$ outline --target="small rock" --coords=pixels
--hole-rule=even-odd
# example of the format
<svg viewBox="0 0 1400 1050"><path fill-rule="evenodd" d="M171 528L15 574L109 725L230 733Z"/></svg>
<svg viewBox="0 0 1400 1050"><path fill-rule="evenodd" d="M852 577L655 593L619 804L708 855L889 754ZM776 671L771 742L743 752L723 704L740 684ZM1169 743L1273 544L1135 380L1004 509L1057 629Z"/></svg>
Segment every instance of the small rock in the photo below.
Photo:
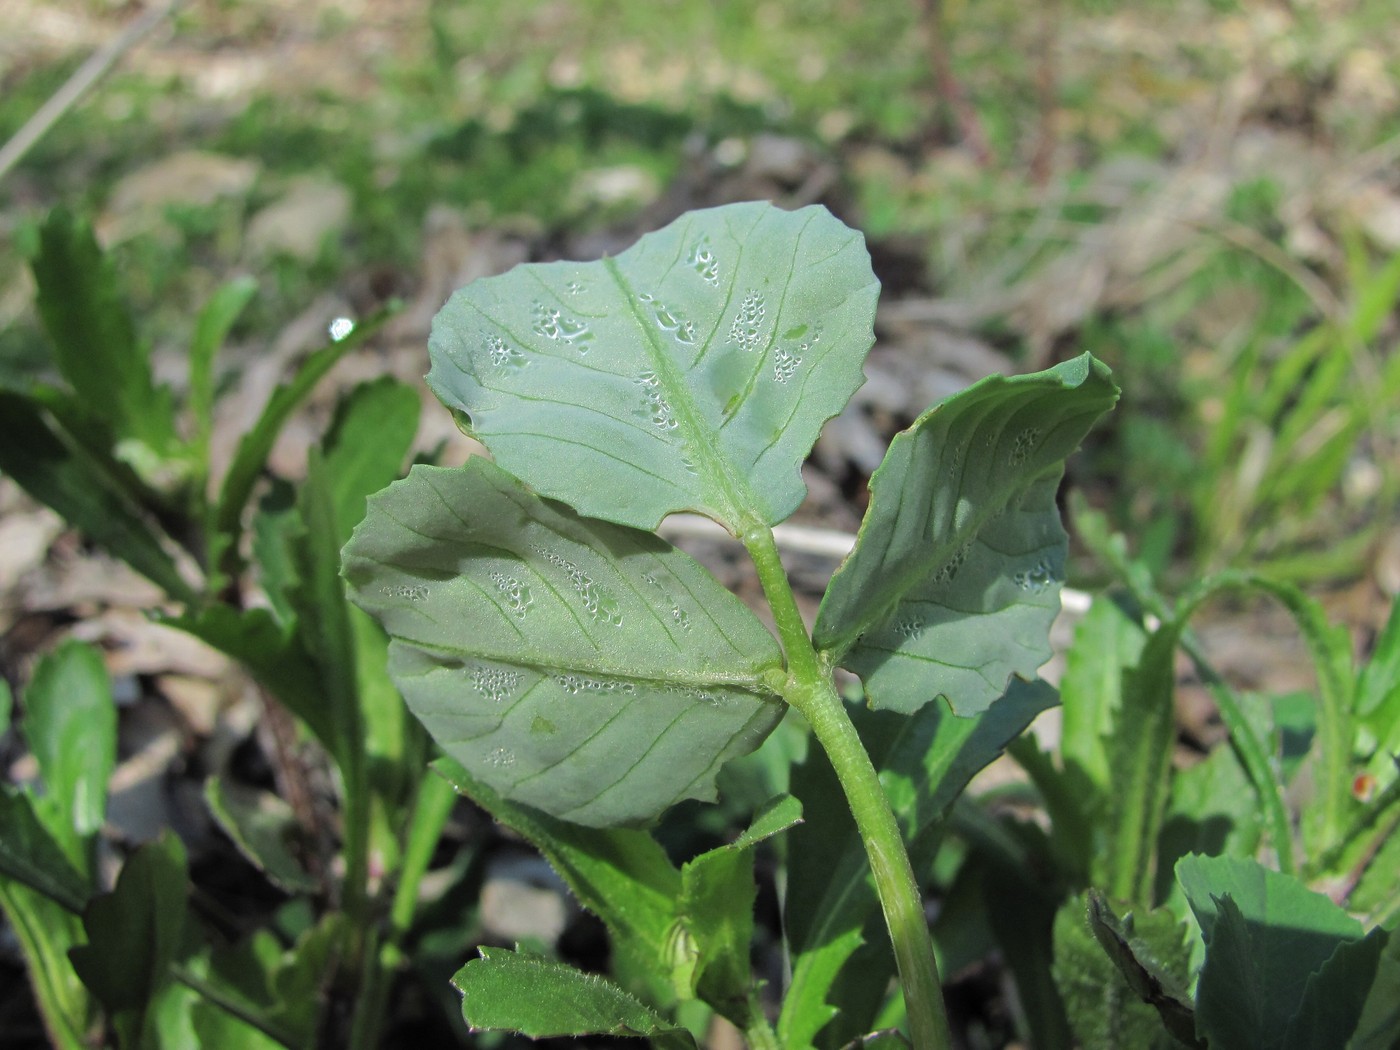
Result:
<svg viewBox="0 0 1400 1050"><path fill-rule="evenodd" d="M316 258L328 240L346 226L351 214L352 199L348 189L333 180L314 177L304 177L291 181L287 190L280 198L262 209L252 218L247 233L247 253L254 258L266 258L277 255L286 255L308 263Z"/></svg>
<svg viewBox="0 0 1400 1050"><path fill-rule="evenodd" d="M493 939L512 941L531 938L550 944L555 944L568 924L570 911L566 890L561 880L543 859L534 856L509 854L496 858L489 862L481 894L481 918L484 931Z"/></svg>

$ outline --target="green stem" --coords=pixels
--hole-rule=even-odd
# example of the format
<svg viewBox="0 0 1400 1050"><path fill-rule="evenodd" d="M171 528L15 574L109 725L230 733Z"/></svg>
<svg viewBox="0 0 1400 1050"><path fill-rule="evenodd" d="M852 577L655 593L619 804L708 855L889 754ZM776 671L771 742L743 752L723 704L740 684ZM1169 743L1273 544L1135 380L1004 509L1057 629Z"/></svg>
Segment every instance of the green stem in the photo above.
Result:
<svg viewBox="0 0 1400 1050"><path fill-rule="evenodd" d="M365 945L359 996L353 1018L350 1044L352 1048L367 1048L376 1045L388 1004L388 997L394 977L404 962L402 943L410 928L417 909L420 886L457 797L452 785L436 775L422 779L411 813L386 929L382 937L375 933Z"/></svg>
<svg viewBox="0 0 1400 1050"><path fill-rule="evenodd" d="M409 929L417 909L419 889L443 830L457 799L453 786L443 777L431 775L422 779L414 809L402 858L398 883L390 912L389 943L398 946Z"/></svg>
<svg viewBox="0 0 1400 1050"><path fill-rule="evenodd" d="M943 1050L952 1046L936 962L917 883L899 829L877 773L812 643L795 601L770 528L762 524L745 528L741 537L757 568L789 664L784 698L806 718L827 755L842 786L869 859L893 948L905 1000L912 1041L916 1050Z"/></svg>
<svg viewBox="0 0 1400 1050"><path fill-rule="evenodd" d="M262 1015L259 1011L232 995L225 993L221 987L179 964L173 964L170 971L172 979L198 993L201 997L284 1047L291 1048L297 1045L293 1037Z"/></svg>
<svg viewBox="0 0 1400 1050"><path fill-rule="evenodd" d="M745 1028L745 1040L750 1050L782 1050L781 1045L773 1029L764 1016L761 1005L756 1001L756 997L752 997L751 1008L752 1022Z"/></svg>

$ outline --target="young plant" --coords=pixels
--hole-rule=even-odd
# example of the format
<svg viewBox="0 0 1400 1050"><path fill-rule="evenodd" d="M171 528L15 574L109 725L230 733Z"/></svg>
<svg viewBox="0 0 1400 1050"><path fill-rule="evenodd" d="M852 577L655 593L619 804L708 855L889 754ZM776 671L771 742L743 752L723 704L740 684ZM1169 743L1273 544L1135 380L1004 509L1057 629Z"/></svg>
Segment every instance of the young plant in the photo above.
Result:
<svg viewBox="0 0 1400 1050"><path fill-rule="evenodd" d="M860 945L865 913L840 895L862 880L846 866L812 878L815 925L798 936L793 984L812 1011L769 1028L748 973L745 898L721 889L748 881L741 842L727 859L698 858L678 873L641 827L685 798L714 799L716 774L727 761L755 750L791 707L812 727L845 798L884 913L915 1047L949 1047L950 1037L918 884L886 791L832 679L839 666L861 675L871 706L915 717L945 702L960 716L994 710L1013 676L1031 677L1045 660L1066 552L1054 497L1065 459L1117 395L1105 368L1086 356L1034 376L989 379L930 410L895 440L871 484L871 503L854 551L834 577L809 633L780 560L772 530L806 495L799 469L822 427L859 386L878 290L861 238L818 207L789 213L755 202L688 214L620 255L593 263L528 265L457 292L434 322L430 386L493 455L455 470L420 466L374 499L343 555L353 595L391 634L389 669L412 709L455 763L446 770L460 788L539 844L622 942L622 951L683 1000L698 997L742 1027L754 1046L806 1046L835 1011L822 1013L838 972ZM666 1046L690 1037L657 1016L644 1017L612 987L544 961L489 952L458 975L468 1022L538 1034L632 1033ZM652 533L668 513L705 513L738 537L754 561L777 637L693 560ZM971 772L935 768L914 774L906 828L925 829L939 791ZM1024 727L1036 705L1020 704L1017 718L969 723L1008 733L979 752L985 761ZM922 739L967 744L947 723L922 719ZM588 1000L589 1018L564 1016L553 1004ZM758 820L744 844L784 827Z"/></svg>
<svg viewBox="0 0 1400 1050"><path fill-rule="evenodd" d="M388 379L362 384L344 397L299 489L277 478L248 514L281 428L326 372L378 325L375 317L315 352L271 396L220 478L211 477L210 443L216 402L215 353L257 288L252 279L237 280L217 292L195 323L185 404L154 378L147 347L120 296L117 274L86 224L57 209L42 225L34 267L40 316L53 344L55 369L65 386L42 381L0 391L0 469L103 547L161 586L182 611L165 619L242 662L263 689L299 718L327 752L340 776L341 832L298 826L284 807L272 810L214 779L206 790L213 814L246 855L289 892L318 894L331 903L317 928L326 965L309 989L339 988L350 1009L316 1009L293 1026L354 1047L376 1044L417 901L417 889L455 797L446 783L420 775L432 748L385 673L388 640L373 622L345 599L338 554L364 511L365 497L399 476L415 436L419 411L418 393ZM21 809L0 812L0 837L26 833ZM320 842L293 856L286 843L319 833ZM247 601L254 586L267 598L264 606ZM75 811L76 834L92 833Z"/></svg>
<svg viewBox="0 0 1400 1050"><path fill-rule="evenodd" d="M1389 1046L1400 1034L1400 1015L1388 1010L1400 972L1393 929L1400 916L1400 833L1400 605L1394 609L1368 664L1354 668L1350 635L1328 622L1321 607L1290 585L1239 572L1208 577L1175 603L1160 595L1142 564L1129 558L1122 536L1109 536L1101 516L1082 510L1075 514L1079 532L1117 572L1128 593L1097 598L1079 626L1061 683L1063 716L1057 763L1024 738L1010 748L1030 774L1052 823L1048 840L1036 835L1028 849L1054 889L1039 905L1053 923L1025 924L1002 939L1007 955L1054 955L1053 984L1041 990L1084 1046L1245 1045L1243 1029L1261 1045ZM1207 663L1188 623L1207 599L1244 590L1271 596L1292 615L1318 674L1316 695L1240 696ZM1229 740L1188 769L1172 764L1177 650L1185 650L1217 701ZM1003 853L991 866L1023 871L1026 858Z"/></svg>

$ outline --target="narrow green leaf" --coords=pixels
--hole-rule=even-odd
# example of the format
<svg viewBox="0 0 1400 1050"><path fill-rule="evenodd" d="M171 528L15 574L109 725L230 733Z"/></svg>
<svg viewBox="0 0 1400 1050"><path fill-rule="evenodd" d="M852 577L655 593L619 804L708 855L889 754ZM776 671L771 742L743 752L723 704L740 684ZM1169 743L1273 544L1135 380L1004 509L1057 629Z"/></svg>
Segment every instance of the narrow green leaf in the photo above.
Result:
<svg viewBox="0 0 1400 1050"><path fill-rule="evenodd" d="M746 608L695 561L650 534L580 518L567 509L536 497L510 476L478 456L458 470L421 467L370 501L370 512L344 551L345 570L355 601L380 620L391 635L390 670L409 704L444 750L502 795L572 821L596 826L646 822L683 798L714 798L713 776L727 759L751 752L782 716L782 707L765 682L782 663L776 642Z"/></svg>
<svg viewBox="0 0 1400 1050"><path fill-rule="evenodd" d="M1281 1046L1290 1021L1297 1014L1310 978L1320 970L1341 944L1362 939L1361 925L1327 897L1309 890L1298 880L1267 869L1250 859L1191 856L1177 862L1177 876L1200 926L1206 942L1206 958L1197 990L1198 1031L1214 1044Z"/></svg>
<svg viewBox="0 0 1400 1050"><path fill-rule="evenodd" d="M401 476L417 430L421 404L418 391L394 379L386 378L358 385L339 404L324 441L324 463L330 485L338 536L337 551L348 541L353 530L365 516L367 498Z"/></svg>
<svg viewBox="0 0 1400 1050"><path fill-rule="evenodd" d="M218 777L210 777L205 782L204 795L212 815L244 856L278 886L290 893L313 893L320 885L305 870L294 854L293 843L301 828L287 803L268 792L241 787Z"/></svg>
<svg viewBox="0 0 1400 1050"><path fill-rule="evenodd" d="M110 1011L144 1011L160 988L170 981L170 967L180 950L186 914L186 865L184 848L177 837L169 833L138 848L125 862L112 892L91 899L82 918L89 942L70 951L71 962L85 984Z"/></svg>
<svg viewBox="0 0 1400 1050"><path fill-rule="evenodd" d="M342 357L363 343L390 315L390 310L384 310L361 323L348 335L312 353L301 365L291 381L280 386L273 393L253 427L241 440L222 484L212 520L213 530L216 537L215 563L236 555L235 538L238 534L241 518L256 481L286 421L316 385Z"/></svg>
<svg viewBox="0 0 1400 1050"><path fill-rule="evenodd" d="M682 975L676 989L683 999L699 996L742 1029L747 1029L753 1021L752 984L749 956L754 927L753 912L756 895L753 848L760 842L801 822L802 804L794 797L786 794L773 800L756 815L752 825L731 844L713 849L683 865L673 944L684 959L671 959Z"/></svg>
<svg viewBox="0 0 1400 1050"><path fill-rule="evenodd" d="M1125 673L1122 705L1117 720L1118 731L1112 736L1109 747L1110 783L1116 788L1107 796L1106 848L1096 852L1090 878L1094 884L1104 886L1112 899L1150 906L1156 878L1158 846L1170 796L1172 741L1175 730L1175 656L1183 625L1175 621L1163 625L1149 637L1137 665Z"/></svg>
<svg viewBox="0 0 1400 1050"><path fill-rule="evenodd" d="M1087 354L1040 374L987 378L927 411L911 428L897 435L871 481L871 502L852 553L836 572L822 602L813 642L863 678L872 706L910 712L941 695L963 716L983 710L1004 691L1010 676L1030 677L1049 658L1048 629L1057 611L1067 542L1054 499L1065 460L1118 395L1106 368Z"/></svg>
<svg viewBox="0 0 1400 1050"><path fill-rule="evenodd" d="M77 869L59 844L37 817L33 809L34 798L7 785L0 785L0 877L11 879L58 903L75 914L83 909L91 893L90 883Z"/></svg>
<svg viewBox="0 0 1400 1050"><path fill-rule="evenodd" d="M463 1016L474 1029L518 1031L533 1038L594 1035L647 1037L657 1047L694 1048L695 1042L688 1032L672 1025L635 998L607 980L537 956L502 949L482 947L480 958L467 963L452 980L463 995Z"/></svg>
<svg viewBox="0 0 1400 1050"><path fill-rule="evenodd" d="M417 430L421 402L419 392L390 378L356 386L339 404L325 440L324 465L335 522L334 546L327 551L338 573L340 550L365 514L367 497L401 476ZM400 797L407 788L406 764L409 741L421 739L387 670L388 640L380 626L359 609L346 605L354 655L355 686L373 783L391 800ZM412 761L422 767L416 753Z"/></svg>
<svg viewBox="0 0 1400 1050"><path fill-rule="evenodd" d="M189 354L189 405L195 421L195 446L201 467L201 475L207 473L209 458L209 441L212 428L215 393L214 361L219 350L234 324L256 294L259 285L253 277L245 275L233 279L220 286L206 303L198 316Z"/></svg>
<svg viewBox="0 0 1400 1050"><path fill-rule="evenodd" d="M637 967L655 972L663 970L670 929L681 887L681 876L652 835L639 830L589 828L555 819L538 810L508 801L451 758L434 761L433 770L448 780L457 791L490 812L493 817L534 845L571 889L581 906L599 917L609 930L615 951L629 954Z"/></svg>
<svg viewBox="0 0 1400 1050"><path fill-rule="evenodd" d="M57 826L51 827L59 841L67 844L70 858L80 871L90 871L94 859L88 855L89 840L102 826L106 814L107 784L116 761L116 709L103 659L96 649L71 641L46 655L38 664L25 694L24 733L38 764L45 791L45 803L56 808Z"/></svg>
<svg viewBox="0 0 1400 1050"><path fill-rule="evenodd" d="M364 756L364 727L355 680L356 653L338 555L340 533L333 479L319 450L310 451L307 476L299 490L297 507L301 530L290 538L296 581L288 596L296 615L296 633L317 669L330 737L326 741L347 780L353 767L362 764Z"/></svg>
<svg viewBox="0 0 1400 1050"><path fill-rule="evenodd" d="M53 346L59 371L85 403L108 420L119 437L141 442L154 453L165 453L175 441L173 402L169 388L156 388L149 365L149 349L141 343L119 290L115 266L102 252L89 225L57 207L40 228L40 250L32 264L37 287L36 304Z"/></svg>
<svg viewBox="0 0 1400 1050"><path fill-rule="evenodd" d="M23 954L29 984L54 1050L91 1050L90 1034L99 1008L72 968L67 952L82 939L79 916L65 905L26 886L0 876L0 911ZM8 832L0 829L0 842Z"/></svg>
<svg viewBox="0 0 1400 1050"><path fill-rule="evenodd" d="M823 423L840 411L862 380L861 363L873 340L873 316L878 289L861 236L816 206L789 213L757 201L690 213L615 257L592 263L531 264L472 284L452 297L433 323L429 384L448 407L469 415L473 435L486 444L499 464L545 496L563 501L582 514L650 530L668 513L690 509L712 516L737 534L752 523L777 523L792 513L806 493L799 470Z"/></svg>
<svg viewBox="0 0 1400 1050"><path fill-rule="evenodd" d="M1380 789L1386 788L1400 776L1400 768L1396 764L1400 759L1400 601L1395 601L1392 606L1386 625L1377 639L1369 660L1358 676L1355 695L1355 710L1359 727L1366 737L1367 748L1371 753L1367 769Z"/></svg>
<svg viewBox="0 0 1400 1050"><path fill-rule="evenodd" d="M1072 765L1087 781L1083 789L1105 797L1114 790L1109 761L1109 742L1122 699L1124 669L1136 666L1146 640L1146 631L1114 601L1105 597L1097 597L1076 628L1074 641L1066 656L1066 666L1060 685L1062 705L1061 755L1067 768Z"/></svg>
<svg viewBox="0 0 1400 1050"><path fill-rule="evenodd" d="M80 450L63 439L48 422L35 399L0 390L0 469L29 493L86 534L92 541L119 557L179 601L192 602L197 598L160 542L159 532L144 510L114 485L111 478L96 468Z"/></svg>
<svg viewBox="0 0 1400 1050"><path fill-rule="evenodd" d="M862 953L857 967L852 961L868 939L882 946L886 939L866 856L841 790L823 753L814 748L793 774L792 791L802 801L807 822L786 835L789 877L784 925L792 957L792 976L779 1021L779 1037L786 1046L839 1045L868 1029L895 969L890 951ZM978 717L959 718L940 705L928 705L909 717L847 705L874 762L911 852L916 872L930 870L946 812L973 776L984 768L1056 698L1047 684L1016 681L1004 698Z"/></svg>
<svg viewBox="0 0 1400 1050"><path fill-rule="evenodd" d="M13 715L13 696L7 681L0 677L0 735L10 728Z"/></svg>

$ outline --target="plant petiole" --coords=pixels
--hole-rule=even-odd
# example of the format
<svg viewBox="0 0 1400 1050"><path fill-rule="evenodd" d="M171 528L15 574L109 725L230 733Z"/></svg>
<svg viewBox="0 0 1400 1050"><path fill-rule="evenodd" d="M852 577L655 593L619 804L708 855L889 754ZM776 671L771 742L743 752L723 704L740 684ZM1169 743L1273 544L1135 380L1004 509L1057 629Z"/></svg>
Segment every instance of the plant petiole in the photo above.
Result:
<svg viewBox="0 0 1400 1050"><path fill-rule="evenodd" d="M770 527L745 528L741 537L755 564L787 658L788 676L783 697L806 718L832 765L848 801L869 860L891 940L904 995L912 1043L917 1050L944 1050L952 1045L937 966L918 887L898 826L873 764L834 687L829 671L814 649L783 568Z"/></svg>

